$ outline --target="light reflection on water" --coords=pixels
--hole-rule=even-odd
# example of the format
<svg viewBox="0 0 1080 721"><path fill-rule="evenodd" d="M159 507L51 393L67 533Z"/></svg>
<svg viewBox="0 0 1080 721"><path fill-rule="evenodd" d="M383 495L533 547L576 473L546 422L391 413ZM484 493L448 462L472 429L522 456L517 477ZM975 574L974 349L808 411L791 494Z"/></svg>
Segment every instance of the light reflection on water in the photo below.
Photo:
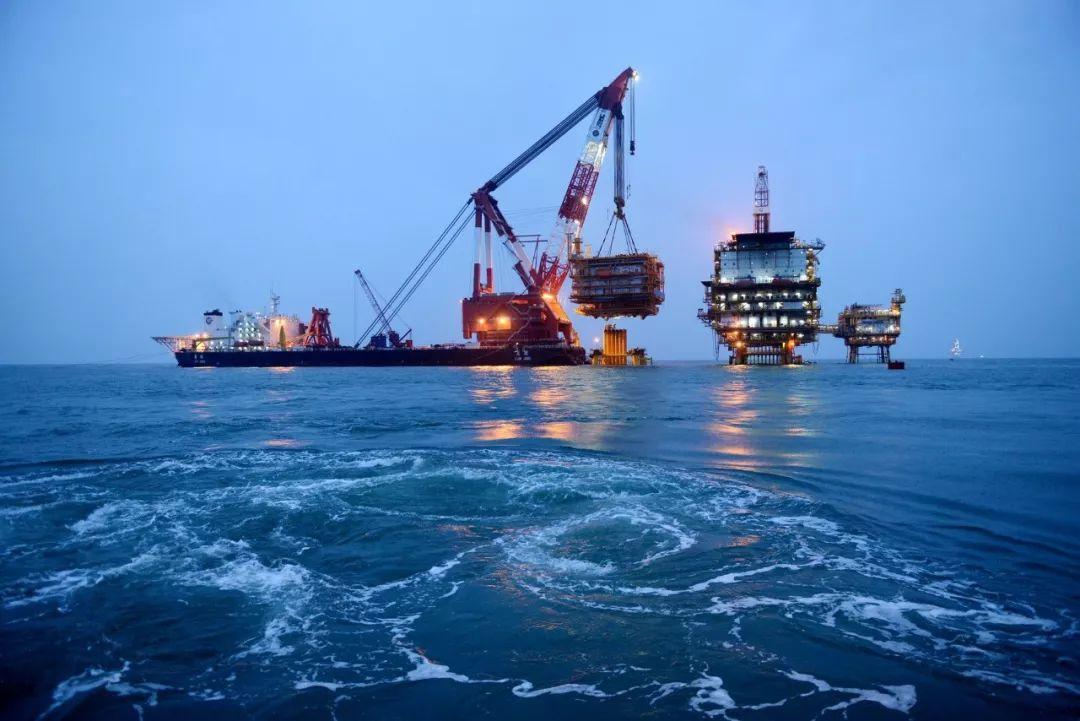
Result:
<svg viewBox="0 0 1080 721"><path fill-rule="evenodd" d="M473 440L481 443L529 439L552 441L585 448L602 449L608 445L614 423L608 420L601 421L590 418L589 410L611 399L590 391L590 384L581 384L580 369L552 368L518 369L508 367L475 369L474 385L469 392L473 404L490 412L506 413L505 417L485 418L471 422ZM506 401L505 407L495 401Z"/></svg>
<svg viewBox="0 0 1080 721"><path fill-rule="evenodd" d="M571 443L588 448L603 448L605 438L610 434L612 423L583 423L567 421L528 423L519 419L512 420L478 421L474 423L474 439L483 442L529 439L543 439Z"/></svg>
<svg viewBox="0 0 1080 721"><path fill-rule="evenodd" d="M296 448L308 445L308 443L294 438L275 438L273 439L269 439L263 442L264 445L271 448Z"/></svg>
<svg viewBox="0 0 1080 721"><path fill-rule="evenodd" d="M479 441L497 441L523 438L524 426L520 421L507 421L477 421L475 424L476 431L475 438Z"/></svg>
<svg viewBox="0 0 1080 721"><path fill-rule="evenodd" d="M755 384L761 381L761 369L758 376L751 376L744 367L731 367L732 377L713 389L713 419L706 427L714 442L709 449L720 456L721 465L742 470L762 469L778 465L801 467L809 467L817 462L816 454L790 446L790 438L814 437L818 432L809 426L816 411L816 400L810 395L788 386L777 399L776 393L764 394ZM781 412L770 418L763 417L763 409L774 405L780 407Z"/></svg>
<svg viewBox="0 0 1080 721"><path fill-rule="evenodd" d="M474 383L469 390L470 395L474 402L481 405L489 405L494 403L498 400L510 399L517 395L517 389L515 385L514 368L509 366L472 367L468 370L473 376Z"/></svg>
<svg viewBox="0 0 1080 721"><path fill-rule="evenodd" d="M209 420L213 419L214 415L210 407L209 402L202 400L195 400L187 402L191 412L191 414L200 420Z"/></svg>
<svg viewBox="0 0 1080 721"><path fill-rule="evenodd" d="M559 408L565 406L571 399L569 392L564 387L550 386L541 386L536 389L529 395L529 399L534 403L543 408L548 409Z"/></svg>
<svg viewBox="0 0 1080 721"><path fill-rule="evenodd" d="M751 392L745 379L740 373L740 377L733 378L713 391L712 396L715 402L714 411L714 420L708 424L708 429L716 442L710 450L721 455L728 466L746 470L763 467L764 463L757 459L757 455L747 436L758 416L757 411L749 407L751 400Z"/></svg>

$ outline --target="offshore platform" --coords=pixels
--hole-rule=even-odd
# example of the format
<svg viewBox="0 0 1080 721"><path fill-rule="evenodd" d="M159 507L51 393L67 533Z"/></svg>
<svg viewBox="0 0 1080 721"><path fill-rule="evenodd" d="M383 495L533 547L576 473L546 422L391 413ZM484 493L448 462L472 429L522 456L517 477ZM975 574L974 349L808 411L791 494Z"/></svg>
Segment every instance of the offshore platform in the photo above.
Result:
<svg viewBox="0 0 1080 721"><path fill-rule="evenodd" d="M768 174L765 166L758 166L753 207L754 233L736 233L714 247L714 275L704 282L706 308L699 310L697 317L713 329L717 354L724 345L729 351L729 365L789 365L802 363L802 356L796 352L799 346L816 341L820 319L818 257L825 245L819 241L806 242L798 239L794 231L771 231Z"/></svg>
<svg viewBox="0 0 1080 721"><path fill-rule="evenodd" d="M831 332L834 336L843 340L848 349L847 363L858 363L861 357L865 357L866 352L878 362L893 365L890 349L897 341L901 331L901 310L906 298L902 290L898 288L894 291L889 305L873 305L851 304L839 313L837 324L833 326L822 326L822 332Z"/></svg>

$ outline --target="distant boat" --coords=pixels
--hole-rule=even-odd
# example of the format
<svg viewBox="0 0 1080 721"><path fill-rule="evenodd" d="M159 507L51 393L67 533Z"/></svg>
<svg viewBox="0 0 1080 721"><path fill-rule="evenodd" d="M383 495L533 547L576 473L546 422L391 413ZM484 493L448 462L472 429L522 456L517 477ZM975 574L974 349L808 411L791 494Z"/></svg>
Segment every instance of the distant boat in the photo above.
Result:
<svg viewBox="0 0 1080 721"><path fill-rule="evenodd" d="M950 350L950 360L955 360L961 355L963 351L961 347L958 339L954 339L954 341Z"/></svg>

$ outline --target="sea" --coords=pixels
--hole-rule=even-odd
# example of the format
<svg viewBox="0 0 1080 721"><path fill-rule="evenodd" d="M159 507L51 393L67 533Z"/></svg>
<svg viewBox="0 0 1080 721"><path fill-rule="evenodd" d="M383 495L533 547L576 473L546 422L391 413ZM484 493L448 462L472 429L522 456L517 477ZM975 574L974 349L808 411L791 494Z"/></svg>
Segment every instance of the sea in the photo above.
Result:
<svg viewBox="0 0 1080 721"><path fill-rule="evenodd" d="M834 719L1062 719L1080 716L1080 360L910 360L905 371L829 362L790 368L736 368L714 363L661 363L645 368L442 368L181 369L168 365L0 366L0 717L7 719Z"/></svg>

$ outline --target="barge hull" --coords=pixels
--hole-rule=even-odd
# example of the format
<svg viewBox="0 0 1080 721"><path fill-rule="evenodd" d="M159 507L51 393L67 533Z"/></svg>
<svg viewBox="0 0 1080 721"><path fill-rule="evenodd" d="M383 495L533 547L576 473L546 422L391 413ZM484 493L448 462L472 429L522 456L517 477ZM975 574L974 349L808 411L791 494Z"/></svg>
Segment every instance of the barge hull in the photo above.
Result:
<svg viewBox="0 0 1080 721"><path fill-rule="evenodd" d="M426 366L558 366L583 365L586 361L584 348L577 346L536 346L514 345L494 347L432 347L375 349L371 348L345 348L298 350L177 351L175 355L179 367L283 367Z"/></svg>

